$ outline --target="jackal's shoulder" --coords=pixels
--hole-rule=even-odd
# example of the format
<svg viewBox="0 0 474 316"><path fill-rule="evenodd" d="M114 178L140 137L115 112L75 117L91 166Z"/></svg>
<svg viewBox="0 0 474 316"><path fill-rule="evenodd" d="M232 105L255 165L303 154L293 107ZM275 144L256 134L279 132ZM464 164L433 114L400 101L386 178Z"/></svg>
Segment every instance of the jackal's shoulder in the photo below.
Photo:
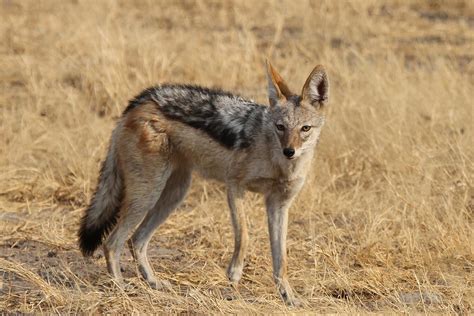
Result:
<svg viewBox="0 0 474 316"><path fill-rule="evenodd" d="M262 124L268 115L267 107L245 98L220 89L199 87L192 85L165 84L146 89L130 101L128 107L124 110L124 115L143 104L152 102L161 113L169 119L179 121L204 132L225 147L232 149L240 149L250 147Z"/></svg>

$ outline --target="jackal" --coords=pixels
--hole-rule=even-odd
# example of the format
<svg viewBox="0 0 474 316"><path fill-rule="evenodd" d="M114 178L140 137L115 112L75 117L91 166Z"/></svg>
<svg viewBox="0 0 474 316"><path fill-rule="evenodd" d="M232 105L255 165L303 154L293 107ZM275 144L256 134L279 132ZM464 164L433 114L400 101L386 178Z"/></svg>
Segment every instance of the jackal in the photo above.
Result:
<svg viewBox="0 0 474 316"><path fill-rule="evenodd" d="M325 110L328 100L329 84L327 74L321 65L316 66L307 79L300 94L293 93L271 64L267 62L269 106L262 105L224 91L188 85L161 85L147 89L130 101L113 131L107 155L102 166L96 191L82 219L78 234L80 249L85 256L91 255L104 242L104 251L108 270L120 285L122 281L119 258L127 240L140 272L150 286L157 288L163 285L155 277L147 257L147 247L154 231L182 201L190 185L193 170L208 178L215 179L226 184L228 205L230 209L235 241L233 256L227 270L227 275L231 282L237 283L242 275L244 259L249 240L244 210L241 206L241 199L245 190L262 193L265 199L272 256L274 281L283 300L290 305L296 302L286 275L286 243L288 210L296 194L300 191L307 175L325 118Z"/></svg>

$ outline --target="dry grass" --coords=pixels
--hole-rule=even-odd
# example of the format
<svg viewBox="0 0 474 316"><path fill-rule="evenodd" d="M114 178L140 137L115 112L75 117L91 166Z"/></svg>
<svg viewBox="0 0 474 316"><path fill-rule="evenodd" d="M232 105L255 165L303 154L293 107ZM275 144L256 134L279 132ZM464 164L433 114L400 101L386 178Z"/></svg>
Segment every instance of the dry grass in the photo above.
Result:
<svg viewBox="0 0 474 316"><path fill-rule="evenodd" d="M135 289L124 292L111 285L102 256L86 261L77 250L75 234L80 216L90 198L114 122L132 96L149 85L164 82L185 82L225 88L266 103L263 59L268 55L294 88L299 88L316 62L327 66L332 85L330 111L309 182L290 212L289 243L289 277L304 305L300 311L343 313L364 312L419 312L472 313L474 308L473 173L474 6L472 1L350 1L103 1L4 1L0 2L0 276L0 312L100 313L187 312L195 313L288 312L276 294L271 277L265 214L259 196L247 195L252 244L239 289L230 289L224 271L232 251L231 227L222 186L195 178L193 188L184 204L155 235L150 252L157 275L173 283L170 292L150 291L137 276L129 254L124 255L125 273Z"/></svg>

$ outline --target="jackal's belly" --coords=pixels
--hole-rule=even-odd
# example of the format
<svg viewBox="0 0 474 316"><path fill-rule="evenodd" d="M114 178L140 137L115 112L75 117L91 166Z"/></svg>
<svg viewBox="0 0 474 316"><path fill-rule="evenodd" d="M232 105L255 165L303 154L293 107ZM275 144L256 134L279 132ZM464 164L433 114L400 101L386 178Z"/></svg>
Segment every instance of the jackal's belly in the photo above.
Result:
<svg viewBox="0 0 474 316"><path fill-rule="evenodd" d="M231 162L234 159L235 151L224 147L200 131L185 128L180 131L169 134L170 140L173 145L173 148L179 156L181 161L206 178L210 178L220 181L225 181L227 177Z"/></svg>
<svg viewBox="0 0 474 316"><path fill-rule="evenodd" d="M223 182L225 182L227 178L227 173L228 167L226 159L222 160L216 159L218 157L212 156L214 157L205 157L201 156L199 157L195 157L192 162L192 168L205 178L212 179Z"/></svg>

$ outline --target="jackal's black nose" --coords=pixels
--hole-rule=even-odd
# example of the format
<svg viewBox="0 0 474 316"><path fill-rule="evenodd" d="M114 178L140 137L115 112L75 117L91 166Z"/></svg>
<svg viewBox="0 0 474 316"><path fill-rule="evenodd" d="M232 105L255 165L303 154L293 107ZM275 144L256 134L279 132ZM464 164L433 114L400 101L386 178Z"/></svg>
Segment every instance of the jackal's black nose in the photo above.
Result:
<svg viewBox="0 0 474 316"><path fill-rule="evenodd" d="M286 157L290 158L293 157L295 153L295 149L291 148L285 148L283 149L283 153Z"/></svg>

